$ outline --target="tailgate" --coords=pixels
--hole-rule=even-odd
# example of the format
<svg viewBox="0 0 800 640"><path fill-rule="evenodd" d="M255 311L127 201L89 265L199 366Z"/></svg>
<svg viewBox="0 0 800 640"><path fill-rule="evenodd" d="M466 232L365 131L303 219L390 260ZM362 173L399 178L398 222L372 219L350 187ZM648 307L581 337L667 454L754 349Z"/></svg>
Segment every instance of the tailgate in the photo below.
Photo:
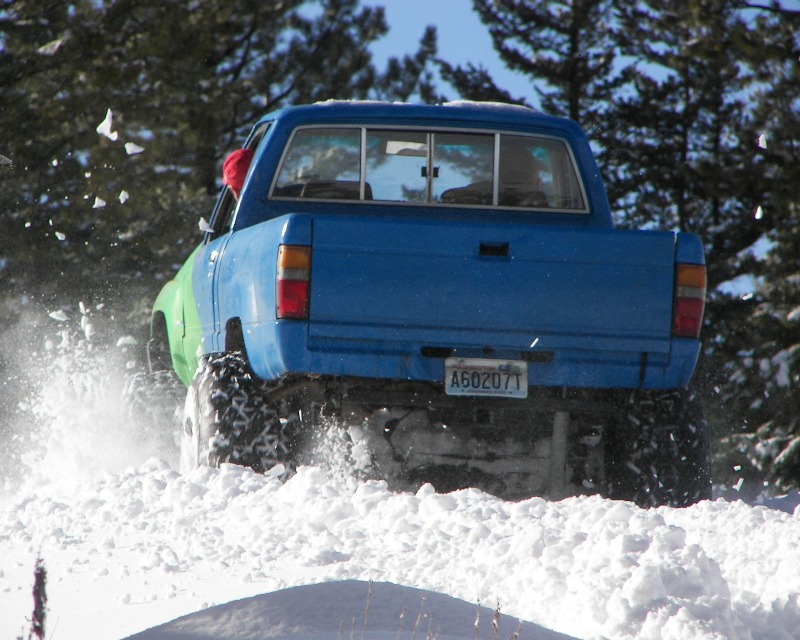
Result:
<svg viewBox="0 0 800 640"><path fill-rule="evenodd" d="M309 331L310 340L333 347L335 339L415 345L428 343L494 349L527 347L534 338L546 339L548 348L666 352L670 344L675 238L672 233L540 226L522 223L506 224L393 218L389 219L342 216L316 216L313 223L311 293Z"/></svg>

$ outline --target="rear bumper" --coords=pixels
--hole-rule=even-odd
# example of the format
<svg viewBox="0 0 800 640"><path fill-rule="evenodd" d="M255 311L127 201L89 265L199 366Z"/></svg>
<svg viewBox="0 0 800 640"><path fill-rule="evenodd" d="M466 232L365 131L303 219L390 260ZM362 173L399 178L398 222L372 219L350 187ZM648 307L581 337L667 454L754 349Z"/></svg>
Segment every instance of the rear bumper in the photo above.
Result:
<svg viewBox="0 0 800 640"><path fill-rule="evenodd" d="M402 331L385 330L381 336L340 337L310 334L305 322L280 321L275 323L243 326L245 345L253 371L264 380L278 380L290 375L304 375L443 383L444 359L449 356L480 358L519 359L528 361L528 385L532 388L620 389L668 389L688 387L699 354L700 344L698 340L676 339L666 341L580 337L541 338L532 347L527 337L483 334L477 338L487 345L478 349L475 336L448 334L449 341L435 332L412 339L405 337ZM615 344L624 348L612 349Z"/></svg>
<svg viewBox="0 0 800 640"><path fill-rule="evenodd" d="M463 415L479 416L481 412L523 416L522 420L529 420L532 414L551 414L561 411L577 414L601 416L617 415L631 393L626 390L596 389L572 389L552 387L533 387L527 399L516 399L455 396L446 395L443 384L430 382L327 376L288 375L274 382L268 395L271 403L285 401L293 408L306 410L315 405L325 414L370 416L376 410L394 408L435 412L453 412Z"/></svg>

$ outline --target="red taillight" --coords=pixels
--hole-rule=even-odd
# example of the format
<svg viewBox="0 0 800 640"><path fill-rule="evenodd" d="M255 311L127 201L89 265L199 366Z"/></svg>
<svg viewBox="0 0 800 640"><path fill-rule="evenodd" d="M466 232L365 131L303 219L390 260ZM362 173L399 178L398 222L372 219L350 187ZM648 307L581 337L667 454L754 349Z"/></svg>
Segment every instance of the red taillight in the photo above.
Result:
<svg viewBox="0 0 800 640"><path fill-rule="evenodd" d="M276 318L281 319L304 319L308 318L311 256L311 248L306 246L281 245L278 252L276 286Z"/></svg>
<svg viewBox="0 0 800 640"><path fill-rule="evenodd" d="M698 338L702 324L705 303L706 287L706 270L704 265L678 264L676 270L676 278L673 311L673 334L680 337Z"/></svg>

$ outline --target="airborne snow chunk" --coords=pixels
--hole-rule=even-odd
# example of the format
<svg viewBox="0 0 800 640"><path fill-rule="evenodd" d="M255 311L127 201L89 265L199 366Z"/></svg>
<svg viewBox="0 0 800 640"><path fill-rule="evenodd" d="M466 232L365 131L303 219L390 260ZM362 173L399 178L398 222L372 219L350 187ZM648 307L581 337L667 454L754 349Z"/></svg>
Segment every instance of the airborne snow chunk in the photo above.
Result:
<svg viewBox="0 0 800 640"><path fill-rule="evenodd" d="M68 36L64 36L53 40L43 45L37 49L37 53L42 55L51 56L55 54L62 46L68 38Z"/></svg>
<svg viewBox="0 0 800 640"><path fill-rule="evenodd" d="M108 109L104 120L100 123L96 129L97 133L105 136L111 140L115 142L118 138L118 132L115 131L111 132L112 126L112 120L113 116L112 111Z"/></svg>
<svg viewBox="0 0 800 640"><path fill-rule="evenodd" d="M133 155L138 154L144 151L144 148L136 144L128 141L125 145L125 149L128 155Z"/></svg>

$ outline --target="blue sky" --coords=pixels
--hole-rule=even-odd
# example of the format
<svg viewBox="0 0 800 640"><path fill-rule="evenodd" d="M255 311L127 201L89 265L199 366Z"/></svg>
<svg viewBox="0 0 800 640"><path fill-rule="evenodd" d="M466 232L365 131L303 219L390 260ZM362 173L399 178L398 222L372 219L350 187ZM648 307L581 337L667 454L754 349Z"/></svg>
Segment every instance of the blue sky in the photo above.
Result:
<svg viewBox="0 0 800 640"><path fill-rule="evenodd" d="M469 63L485 67L498 85L507 90L515 97L524 97L533 107L538 104L534 90L527 79L506 69L494 50L488 30L480 21L469 0L362 0L365 6L384 6L390 30L389 34L374 44L371 51L379 68L389 56L399 57L415 52L427 25L433 25L437 27L439 52L440 57L454 65ZM448 92L449 97L456 98L455 92Z"/></svg>
<svg viewBox="0 0 800 640"><path fill-rule="evenodd" d="M529 79L506 69L493 48L489 33L474 11L470 0L361 0L364 6L384 6L390 30L387 35L372 46L373 55L379 68L389 56L401 57L415 51L427 25L433 25L437 27L439 56L454 65L470 63L487 69L497 85L506 90L514 97L523 97L531 106L539 107L538 99ZM800 10L800 0L782 0L780 4L787 9ZM446 92L450 98L457 98L454 91Z"/></svg>

